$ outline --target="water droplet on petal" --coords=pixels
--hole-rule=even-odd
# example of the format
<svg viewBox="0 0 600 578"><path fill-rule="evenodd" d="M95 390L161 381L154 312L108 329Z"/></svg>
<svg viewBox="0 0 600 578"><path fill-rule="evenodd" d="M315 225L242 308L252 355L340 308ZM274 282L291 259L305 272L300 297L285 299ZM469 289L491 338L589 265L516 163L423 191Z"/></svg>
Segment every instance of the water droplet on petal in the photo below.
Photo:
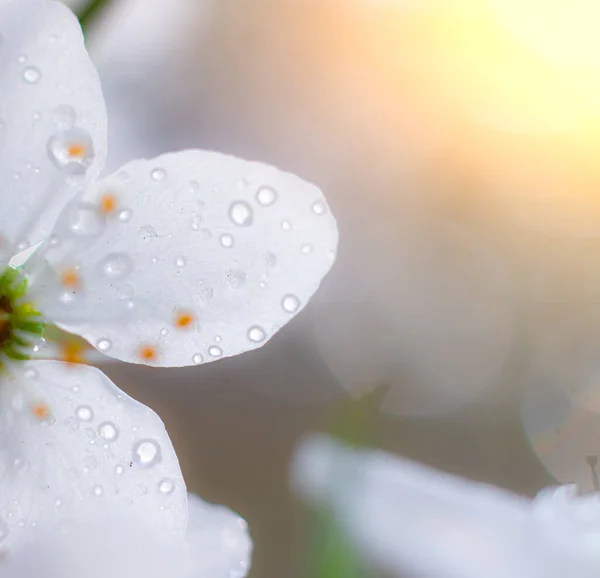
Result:
<svg viewBox="0 0 600 578"><path fill-rule="evenodd" d="M278 195L275 189L271 187L267 186L262 186L257 190L256 197L258 203L262 206L269 206L275 203L277 199Z"/></svg>
<svg viewBox="0 0 600 578"><path fill-rule="evenodd" d="M314 202L311 208L313 213L320 216L326 213L326 207L323 201L317 201L315 202Z"/></svg>
<svg viewBox="0 0 600 578"><path fill-rule="evenodd" d="M141 440L136 443L133 448L133 460L143 468L150 468L161 461L161 449L159 445L155 440L149 439Z"/></svg>
<svg viewBox="0 0 600 578"><path fill-rule="evenodd" d="M109 422L104 422L98 426L98 433L104 440L109 441L113 441L117 439L119 432L117 428L113 423Z"/></svg>
<svg viewBox="0 0 600 578"><path fill-rule="evenodd" d="M22 77L25 82L29 84L36 84L42 79L42 74L40 70L36 67L32 66L28 66L23 70Z"/></svg>
<svg viewBox="0 0 600 578"><path fill-rule="evenodd" d="M48 155L53 164L60 170L66 173L74 175L80 175L85 173L92 163L95 156L94 145L90 134L86 131L80 128L73 128L55 133L49 140L47 146Z"/></svg>
<svg viewBox="0 0 600 578"><path fill-rule="evenodd" d="M73 107L69 105L60 105L54 109L52 116L54 122L59 128L63 130L72 128L74 126L76 119L76 113Z"/></svg>
<svg viewBox="0 0 600 578"><path fill-rule="evenodd" d="M68 207L66 215L67 226L70 233L82 237L94 237L99 235L103 232L105 224L101 217L98 213L94 205L83 203L74 203Z"/></svg>
<svg viewBox="0 0 600 578"><path fill-rule="evenodd" d="M132 211L128 209L123 209L125 210L122 210L118 213L117 218L119 222L125 223L131 220L133 213Z"/></svg>
<svg viewBox="0 0 600 578"><path fill-rule="evenodd" d="M176 266L180 268L184 267L187 263L187 261L184 256L180 256L176 258L175 262Z"/></svg>
<svg viewBox="0 0 600 578"><path fill-rule="evenodd" d="M246 280L247 276L245 272L241 270L229 270L226 274L226 283L229 287L233 289L237 289L244 285Z"/></svg>
<svg viewBox="0 0 600 578"><path fill-rule="evenodd" d="M38 376L38 372L34 369L32 368L25 370L25 377L30 380L36 380Z"/></svg>
<svg viewBox="0 0 600 578"><path fill-rule="evenodd" d="M4 519L0 517L0 542L1 542L7 538L10 532L10 531L9 527L7 523Z"/></svg>
<svg viewBox="0 0 600 578"><path fill-rule="evenodd" d="M282 301L282 306L285 311L289 313L293 313L297 311L300 306L300 302L298 298L294 295L289 294L284 297Z"/></svg>
<svg viewBox="0 0 600 578"><path fill-rule="evenodd" d="M109 339L103 338L97 342L97 347L101 352L105 352L109 350L112 346L112 342Z"/></svg>
<svg viewBox="0 0 600 578"><path fill-rule="evenodd" d="M123 253L111 253L106 256L104 260L100 262L100 270L104 276L112 280L121 279L130 274L133 268L133 264L129 256Z"/></svg>
<svg viewBox="0 0 600 578"><path fill-rule="evenodd" d="M93 491L95 496L101 496L103 493L103 487L99 485L95 486Z"/></svg>
<svg viewBox="0 0 600 578"><path fill-rule="evenodd" d="M124 473L124 469L123 466L119 465L118 464L115 468L115 472L117 475L121 475Z"/></svg>
<svg viewBox="0 0 600 578"><path fill-rule="evenodd" d="M305 255L311 254L313 251L313 246L310 244L303 244L301 248L301 253Z"/></svg>
<svg viewBox="0 0 600 578"><path fill-rule="evenodd" d="M248 331L248 338L251 342L255 343L259 343L263 342L266 338L266 333L262 327L258 326L252 326Z"/></svg>
<svg viewBox="0 0 600 578"><path fill-rule="evenodd" d="M224 354L221 348L217 346L210 346L208 350L209 354L213 357L220 357Z"/></svg>
<svg viewBox="0 0 600 578"><path fill-rule="evenodd" d="M170 478L165 478L159 482L158 487L159 492L164 495L168 495L172 494L175 489L175 484Z"/></svg>
<svg viewBox="0 0 600 578"><path fill-rule="evenodd" d="M157 182L161 182L165 180L167 176L167 172L164 169L160 168L156 168L152 170L150 175L152 179L153 180Z"/></svg>
<svg viewBox="0 0 600 578"><path fill-rule="evenodd" d="M281 227L284 231L288 231L291 230L292 226L290 222L291 221L285 220L281 222Z"/></svg>
<svg viewBox="0 0 600 578"><path fill-rule="evenodd" d="M76 415L81 421L88 422L92 421L94 414L92 408L88 406L80 406L75 410Z"/></svg>
<svg viewBox="0 0 600 578"><path fill-rule="evenodd" d="M229 215L232 222L238 226L243 227L251 226L253 222L253 210L247 202L243 201L236 201L231 204L229 211Z"/></svg>
<svg viewBox="0 0 600 578"><path fill-rule="evenodd" d="M148 224L149 225L144 225L139 228L139 233L143 240L148 240L160 237L155 229L155 228Z"/></svg>
<svg viewBox="0 0 600 578"><path fill-rule="evenodd" d="M204 358L202 354L198 353L197 353L193 355L192 360L195 365L199 365L203 363L204 362Z"/></svg>
<svg viewBox="0 0 600 578"><path fill-rule="evenodd" d="M231 248L233 247L235 242L233 236L229 234L222 234L220 237L220 241L221 245L225 248Z"/></svg>

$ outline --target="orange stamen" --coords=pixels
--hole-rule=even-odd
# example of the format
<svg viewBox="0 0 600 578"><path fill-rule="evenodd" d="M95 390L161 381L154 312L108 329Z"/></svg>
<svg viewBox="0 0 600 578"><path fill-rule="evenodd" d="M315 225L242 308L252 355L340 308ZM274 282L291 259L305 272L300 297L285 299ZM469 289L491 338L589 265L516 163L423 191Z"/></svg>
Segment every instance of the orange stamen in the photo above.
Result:
<svg viewBox="0 0 600 578"><path fill-rule="evenodd" d="M64 287L75 288L80 285L80 277L76 269L72 267L62 270L61 277L61 281Z"/></svg>
<svg viewBox="0 0 600 578"><path fill-rule="evenodd" d="M138 355L141 360L148 362L153 362L157 360L158 356L158 352L157 348L151 345L142 345L139 350Z"/></svg>
<svg viewBox="0 0 600 578"><path fill-rule="evenodd" d="M73 340L69 340L61 343L61 359L65 362L73 364L86 364L86 353L88 349L87 345L81 341Z"/></svg>
<svg viewBox="0 0 600 578"><path fill-rule="evenodd" d="M100 211L104 214L107 215L114 212L117 206L117 199L115 195L111 193L105 193L100 197L99 204Z"/></svg>
<svg viewBox="0 0 600 578"><path fill-rule="evenodd" d="M193 323L194 319L194 315L189 312L180 312L177 316L175 322L176 327L182 329L189 327Z"/></svg>
<svg viewBox="0 0 600 578"><path fill-rule="evenodd" d="M32 414L39 420L43 420L47 418L50 414L50 410L48 406L44 403L39 402L33 405L31 409Z"/></svg>
<svg viewBox="0 0 600 578"><path fill-rule="evenodd" d="M78 143L74 143L76 144L69 145L66 150L68 155L72 157L82 157L86 154L85 153L86 150L84 145Z"/></svg>

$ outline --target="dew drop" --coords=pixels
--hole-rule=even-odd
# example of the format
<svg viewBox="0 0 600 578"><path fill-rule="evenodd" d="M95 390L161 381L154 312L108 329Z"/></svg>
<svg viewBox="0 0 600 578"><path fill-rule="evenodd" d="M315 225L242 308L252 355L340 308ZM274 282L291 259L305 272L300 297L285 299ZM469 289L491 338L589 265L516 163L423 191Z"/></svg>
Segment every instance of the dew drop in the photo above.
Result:
<svg viewBox="0 0 600 578"><path fill-rule="evenodd" d="M160 331L160 335L164 337L165 336L167 336L169 332L168 328L162 328Z"/></svg>
<svg viewBox="0 0 600 578"><path fill-rule="evenodd" d="M220 357L224 354L221 348L217 346L210 346L208 350L209 354L213 357Z"/></svg>
<svg viewBox="0 0 600 578"><path fill-rule="evenodd" d="M122 475L124 472L124 468L122 467L124 466L118 465L115 467L115 471L116 475Z"/></svg>
<svg viewBox="0 0 600 578"><path fill-rule="evenodd" d="M321 201L315 201L312 205L311 209L313 213L320 216L325 214L326 210L326 208L325 204Z"/></svg>
<svg viewBox="0 0 600 578"><path fill-rule="evenodd" d="M187 262L186 258L182 256L178 256L175 261L176 266L179 268L186 267L184 266L188 263Z"/></svg>
<svg viewBox="0 0 600 578"><path fill-rule="evenodd" d="M117 218L119 222L124 223L128 222L131 220L133 213L130 209L123 209L117 214Z"/></svg>
<svg viewBox="0 0 600 578"><path fill-rule="evenodd" d="M32 368L30 368L25 371L25 377L30 380L36 380L38 376L38 372L34 369Z"/></svg>
<svg viewBox="0 0 600 578"><path fill-rule="evenodd" d="M4 518L0 517L0 543L6 539L10 533L10 530L8 525Z"/></svg>
<svg viewBox="0 0 600 578"><path fill-rule="evenodd" d="M164 495L169 495L173 493L175 489L175 484L170 478L165 478L159 482L158 487L159 492Z"/></svg>
<svg viewBox="0 0 600 578"><path fill-rule="evenodd" d="M167 176L167 173L164 169L160 168L155 168L150 172L151 179L157 182L161 182L165 180Z"/></svg>
<svg viewBox="0 0 600 578"><path fill-rule="evenodd" d="M313 246L310 244L303 244L301 247L301 253L305 255L311 254L313 251Z"/></svg>
<svg viewBox="0 0 600 578"><path fill-rule="evenodd" d="M60 105L55 108L52 114L53 121L59 128L63 130L72 128L74 126L76 118L76 113L73 107L69 105Z"/></svg>
<svg viewBox="0 0 600 578"><path fill-rule="evenodd" d="M97 342L97 347L101 352L105 352L109 350L112 346L112 342L109 339L103 338Z"/></svg>
<svg viewBox="0 0 600 578"><path fill-rule="evenodd" d="M112 280L121 279L130 274L133 269L133 264L129 256L123 253L111 253L106 256L105 259L100 262L100 270L105 277Z"/></svg>
<svg viewBox="0 0 600 578"><path fill-rule="evenodd" d="M29 84L36 84L42 79L42 74L40 70L36 67L32 66L28 66L23 70L22 77L25 82Z"/></svg>
<svg viewBox="0 0 600 578"><path fill-rule="evenodd" d="M285 311L289 313L293 313L297 311L300 306L300 301L295 295L289 294L283 297L282 306Z"/></svg>
<svg viewBox="0 0 600 578"><path fill-rule="evenodd" d="M253 210L247 202L243 201L236 201L231 204L229 211L229 216L232 222L238 226L243 227L248 227L252 225L253 221Z"/></svg>
<svg viewBox="0 0 600 578"><path fill-rule="evenodd" d="M93 491L95 496L101 496L103 493L103 487L99 485L98 485L94 487Z"/></svg>
<svg viewBox="0 0 600 578"><path fill-rule="evenodd" d="M192 362L196 365L199 365L203 363L204 359L203 355L199 353L195 353L192 358Z"/></svg>
<svg viewBox="0 0 600 578"><path fill-rule="evenodd" d="M263 342L266 338L266 333L262 327L256 325L251 327L248 331L248 338L251 342L255 343L259 343Z"/></svg>
<svg viewBox="0 0 600 578"><path fill-rule="evenodd" d="M85 173L92 163L95 156L94 145L91 137L89 133L83 129L79 128L72 128L55 133L48 141L47 146L48 155L53 164L60 170L66 173L74 175L81 175Z"/></svg>
<svg viewBox="0 0 600 578"><path fill-rule="evenodd" d="M230 288L235 289L242 287L245 283L247 276L245 272L241 270L228 270L225 276L226 283Z"/></svg>
<svg viewBox="0 0 600 578"><path fill-rule="evenodd" d="M257 190L256 197L258 203L262 206L268 206L273 205L276 201L278 197L276 190L271 187L267 186L262 186Z"/></svg>
<svg viewBox="0 0 600 578"><path fill-rule="evenodd" d="M225 248L231 248L233 247L235 242L233 236L229 234L222 234L220 237L220 241L221 245Z"/></svg>
<svg viewBox="0 0 600 578"><path fill-rule="evenodd" d="M104 231L104 223L97 211L94 205L83 203L73 203L67 210L66 216L67 226L70 233L80 237L93 237L98 236Z"/></svg>
<svg viewBox="0 0 600 578"><path fill-rule="evenodd" d="M149 439L141 440L136 443L133 448L133 460L143 468L148 468L152 467L161 461L161 449L159 445L155 440Z"/></svg>
<svg viewBox="0 0 600 578"><path fill-rule="evenodd" d="M92 421L94 414L92 409L88 406L79 406L76 410L76 415L81 421L88 422Z"/></svg>
<svg viewBox="0 0 600 578"><path fill-rule="evenodd" d="M109 422L104 422L98 426L98 432L100 436L105 440L111 442L118 438L119 432L117 428L113 423Z"/></svg>
<svg viewBox="0 0 600 578"><path fill-rule="evenodd" d="M290 222L291 221L285 220L281 222L281 227L284 231L288 231L291 230L292 226Z"/></svg>

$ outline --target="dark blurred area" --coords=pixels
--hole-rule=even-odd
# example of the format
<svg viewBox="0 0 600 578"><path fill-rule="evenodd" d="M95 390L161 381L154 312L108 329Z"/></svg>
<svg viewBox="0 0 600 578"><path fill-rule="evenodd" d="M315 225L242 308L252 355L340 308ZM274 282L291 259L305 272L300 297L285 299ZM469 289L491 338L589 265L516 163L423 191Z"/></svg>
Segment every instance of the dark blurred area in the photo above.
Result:
<svg viewBox="0 0 600 578"><path fill-rule="evenodd" d="M596 62L575 65L553 61L542 36L532 35L527 46L494 1L472 0L460 4L439 0L404 2L346 0L114 0L88 31L88 43L104 82L109 114L109 170L132 158L188 147L206 148L271 163L316 183L325 193L341 229L338 261L307 309L261 350L196 368L164 371L109 363L102 367L120 387L161 414L177 449L189 487L210 501L226 504L247 518L255 544L252 577L303 576L306 514L288 490L288 466L293 447L303 432L330 429L332 414L350 394L359 396L384 383L391 385L378 422L376 441L381 447L454 473L531 495L550 483L576 481L588 490L593 481L585 457L599 453L600 423L598 398L600 317L598 308L600 233L597 151Z"/></svg>

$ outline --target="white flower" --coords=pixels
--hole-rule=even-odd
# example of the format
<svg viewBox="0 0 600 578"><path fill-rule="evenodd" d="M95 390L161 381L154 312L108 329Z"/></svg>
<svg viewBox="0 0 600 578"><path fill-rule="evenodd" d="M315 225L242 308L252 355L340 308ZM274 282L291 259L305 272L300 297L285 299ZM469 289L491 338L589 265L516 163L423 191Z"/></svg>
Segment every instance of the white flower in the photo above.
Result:
<svg viewBox="0 0 600 578"><path fill-rule="evenodd" d="M573 485L547 489L531 500L494 487L465 480L383 452L352 449L331 439L316 436L305 441L298 450L292 473L293 483L300 494L315 503L328 506L347 533L366 557L398 576L415 575L426 578L589 578L600 572L600 496L596 494L578 496Z"/></svg>
<svg viewBox="0 0 600 578"><path fill-rule="evenodd" d="M303 308L332 263L337 240L336 225L318 188L269 166L195 150L130 163L115 174L97 182L106 154L106 116L98 77L86 53L77 19L63 4L49 0L0 0L0 175L2 186L0 197L0 531L0 547L10 550L42 524L96 512L115 504L136 523L182 535L186 524L186 493L178 462L162 423L152 411L129 398L98 370L84 366L72 368L58 361L30 361L46 320L81 336L105 354L126 361L163 366L183 366L211 361L261 346L292 317ZM15 252L40 244L20 272L8 265Z"/></svg>
<svg viewBox="0 0 600 578"><path fill-rule="evenodd" d="M107 578L164 578L242 578L248 571L251 546L245 521L226 509L211 505L190 494L190 522L184 540L158 532L124 516L118 509L110 509L93 518L80 517L80 521L57 529L51 526L39 528L32 543L4 560L0 573L5 578L19 578L42 575L48 578Z"/></svg>

